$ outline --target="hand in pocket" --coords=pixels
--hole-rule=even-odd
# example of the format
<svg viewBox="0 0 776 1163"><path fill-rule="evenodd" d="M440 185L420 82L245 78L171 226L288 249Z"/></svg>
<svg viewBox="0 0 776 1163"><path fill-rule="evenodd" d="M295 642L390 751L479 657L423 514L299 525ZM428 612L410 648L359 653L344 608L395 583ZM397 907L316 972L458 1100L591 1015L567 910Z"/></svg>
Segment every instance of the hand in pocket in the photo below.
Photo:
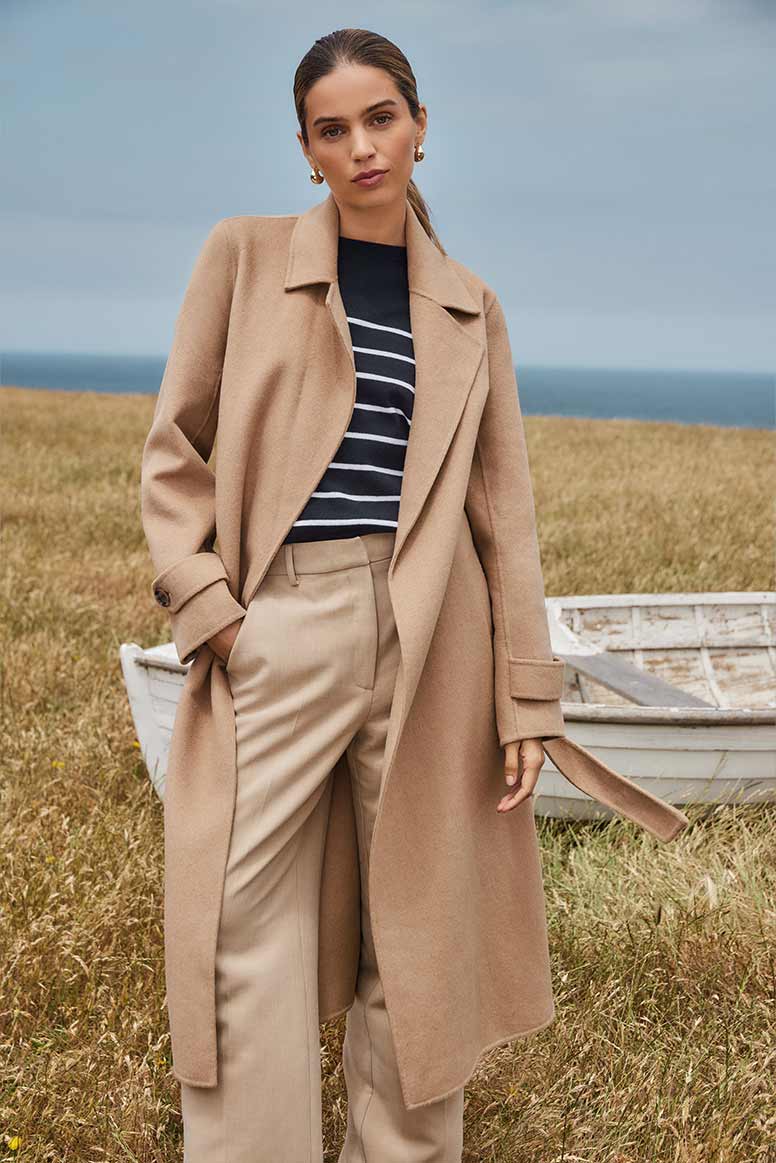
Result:
<svg viewBox="0 0 776 1163"><path fill-rule="evenodd" d="M242 625L243 617L223 628L210 638L208 642L211 648L218 656L225 665L228 663L234 643Z"/></svg>

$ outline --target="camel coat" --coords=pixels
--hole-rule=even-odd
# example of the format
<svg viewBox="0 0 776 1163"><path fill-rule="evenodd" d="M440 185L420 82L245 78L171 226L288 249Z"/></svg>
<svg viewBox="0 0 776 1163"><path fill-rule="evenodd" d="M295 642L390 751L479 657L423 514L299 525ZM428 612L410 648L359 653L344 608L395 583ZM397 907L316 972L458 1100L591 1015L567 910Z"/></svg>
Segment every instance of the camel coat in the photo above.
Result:
<svg viewBox="0 0 776 1163"><path fill-rule="evenodd" d="M389 582L401 652L367 885L360 885L356 829L345 755L332 768L333 790L322 871L318 975L321 1022L344 1013L353 1002L360 942L360 893L368 891L378 960L407 1108L429 1104L466 1083L483 1050L547 1027L554 1015L544 896L532 798L504 815L494 809L505 791L503 743L540 736L551 760L573 784L668 841L689 822L681 812L633 784L565 736L560 705L564 662L551 654L528 460L509 339L499 298L477 275L433 245L408 201L406 237L416 391ZM175 1077L193 1086L214 1087L217 1077L214 959L236 788L234 708L227 673L207 639L244 613L270 562L343 439L355 400L355 368L349 329L337 280L339 212L333 195L301 214L227 217L214 224L199 254L185 294L142 458L141 515L154 569L153 594L168 614L180 662L191 663L176 712L165 789L165 969ZM217 473L209 464L216 436Z"/></svg>

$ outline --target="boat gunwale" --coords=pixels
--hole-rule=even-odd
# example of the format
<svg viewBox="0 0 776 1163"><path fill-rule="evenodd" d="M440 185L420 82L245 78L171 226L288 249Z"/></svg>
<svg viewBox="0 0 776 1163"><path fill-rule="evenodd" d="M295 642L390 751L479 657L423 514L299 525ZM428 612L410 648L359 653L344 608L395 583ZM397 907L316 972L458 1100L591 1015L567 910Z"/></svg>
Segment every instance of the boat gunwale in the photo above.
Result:
<svg viewBox="0 0 776 1163"><path fill-rule="evenodd" d="M657 592L636 592L546 596L545 600L547 607L573 608L610 607L676 605L776 605L776 591L676 591L659 591Z"/></svg>
<svg viewBox="0 0 776 1163"><path fill-rule="evenodd" d="M564 720L622 725L660 724L678 727L721 726L740 726L744 727L776 725L776 707L752 708L728 708L646 707L565 701L560 701Z"/></svg>

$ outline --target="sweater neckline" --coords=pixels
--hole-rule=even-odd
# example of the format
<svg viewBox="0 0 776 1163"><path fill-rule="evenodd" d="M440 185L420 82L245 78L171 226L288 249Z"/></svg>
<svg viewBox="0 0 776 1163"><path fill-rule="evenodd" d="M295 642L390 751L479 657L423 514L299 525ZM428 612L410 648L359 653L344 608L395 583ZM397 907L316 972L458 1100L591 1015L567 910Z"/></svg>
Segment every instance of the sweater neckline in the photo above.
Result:
<svg viewBox="0 0 776 1163"><path fill-rule="evenodd" d="M382 256L386 258L402 261L406 260L406 245L390 244L340 235L338 241L341 248L350 250L355 253L369 253Z"/></svg>

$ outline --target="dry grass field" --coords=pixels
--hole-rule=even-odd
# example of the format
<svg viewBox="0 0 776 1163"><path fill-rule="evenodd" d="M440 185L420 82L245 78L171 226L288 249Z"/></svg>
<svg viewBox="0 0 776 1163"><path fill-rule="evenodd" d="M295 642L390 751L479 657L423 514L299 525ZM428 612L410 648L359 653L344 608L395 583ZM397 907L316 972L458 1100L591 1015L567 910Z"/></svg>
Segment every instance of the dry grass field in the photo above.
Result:
<svg viewBox="0 0 776 1163"><path fill-rule="evenodd" d="M171 1073L163 981L162 886L162 810L139 757L118 662L122 640L149 646L168 639L166 615L150 598L152 571L139 518L139 461L154 398L3 388L2 393L2 780L2 994L0 998L0 1158L39 1163L170 1163L183 1159L178 1085ZM776 806L691 811L692 826L667 846L623 820L583 825L540 820L557 1008L556 1022L538 1035L494 1050L484 1058L466 1088L466 1163L774 1163L776 1156ZM526 419L547 592L774 589L774 446L770 432L657 423L530 417ZM346 1098L339 1059L344 1018L323 1028L325 1161L335 1163L344 1133Z"/></svg>

